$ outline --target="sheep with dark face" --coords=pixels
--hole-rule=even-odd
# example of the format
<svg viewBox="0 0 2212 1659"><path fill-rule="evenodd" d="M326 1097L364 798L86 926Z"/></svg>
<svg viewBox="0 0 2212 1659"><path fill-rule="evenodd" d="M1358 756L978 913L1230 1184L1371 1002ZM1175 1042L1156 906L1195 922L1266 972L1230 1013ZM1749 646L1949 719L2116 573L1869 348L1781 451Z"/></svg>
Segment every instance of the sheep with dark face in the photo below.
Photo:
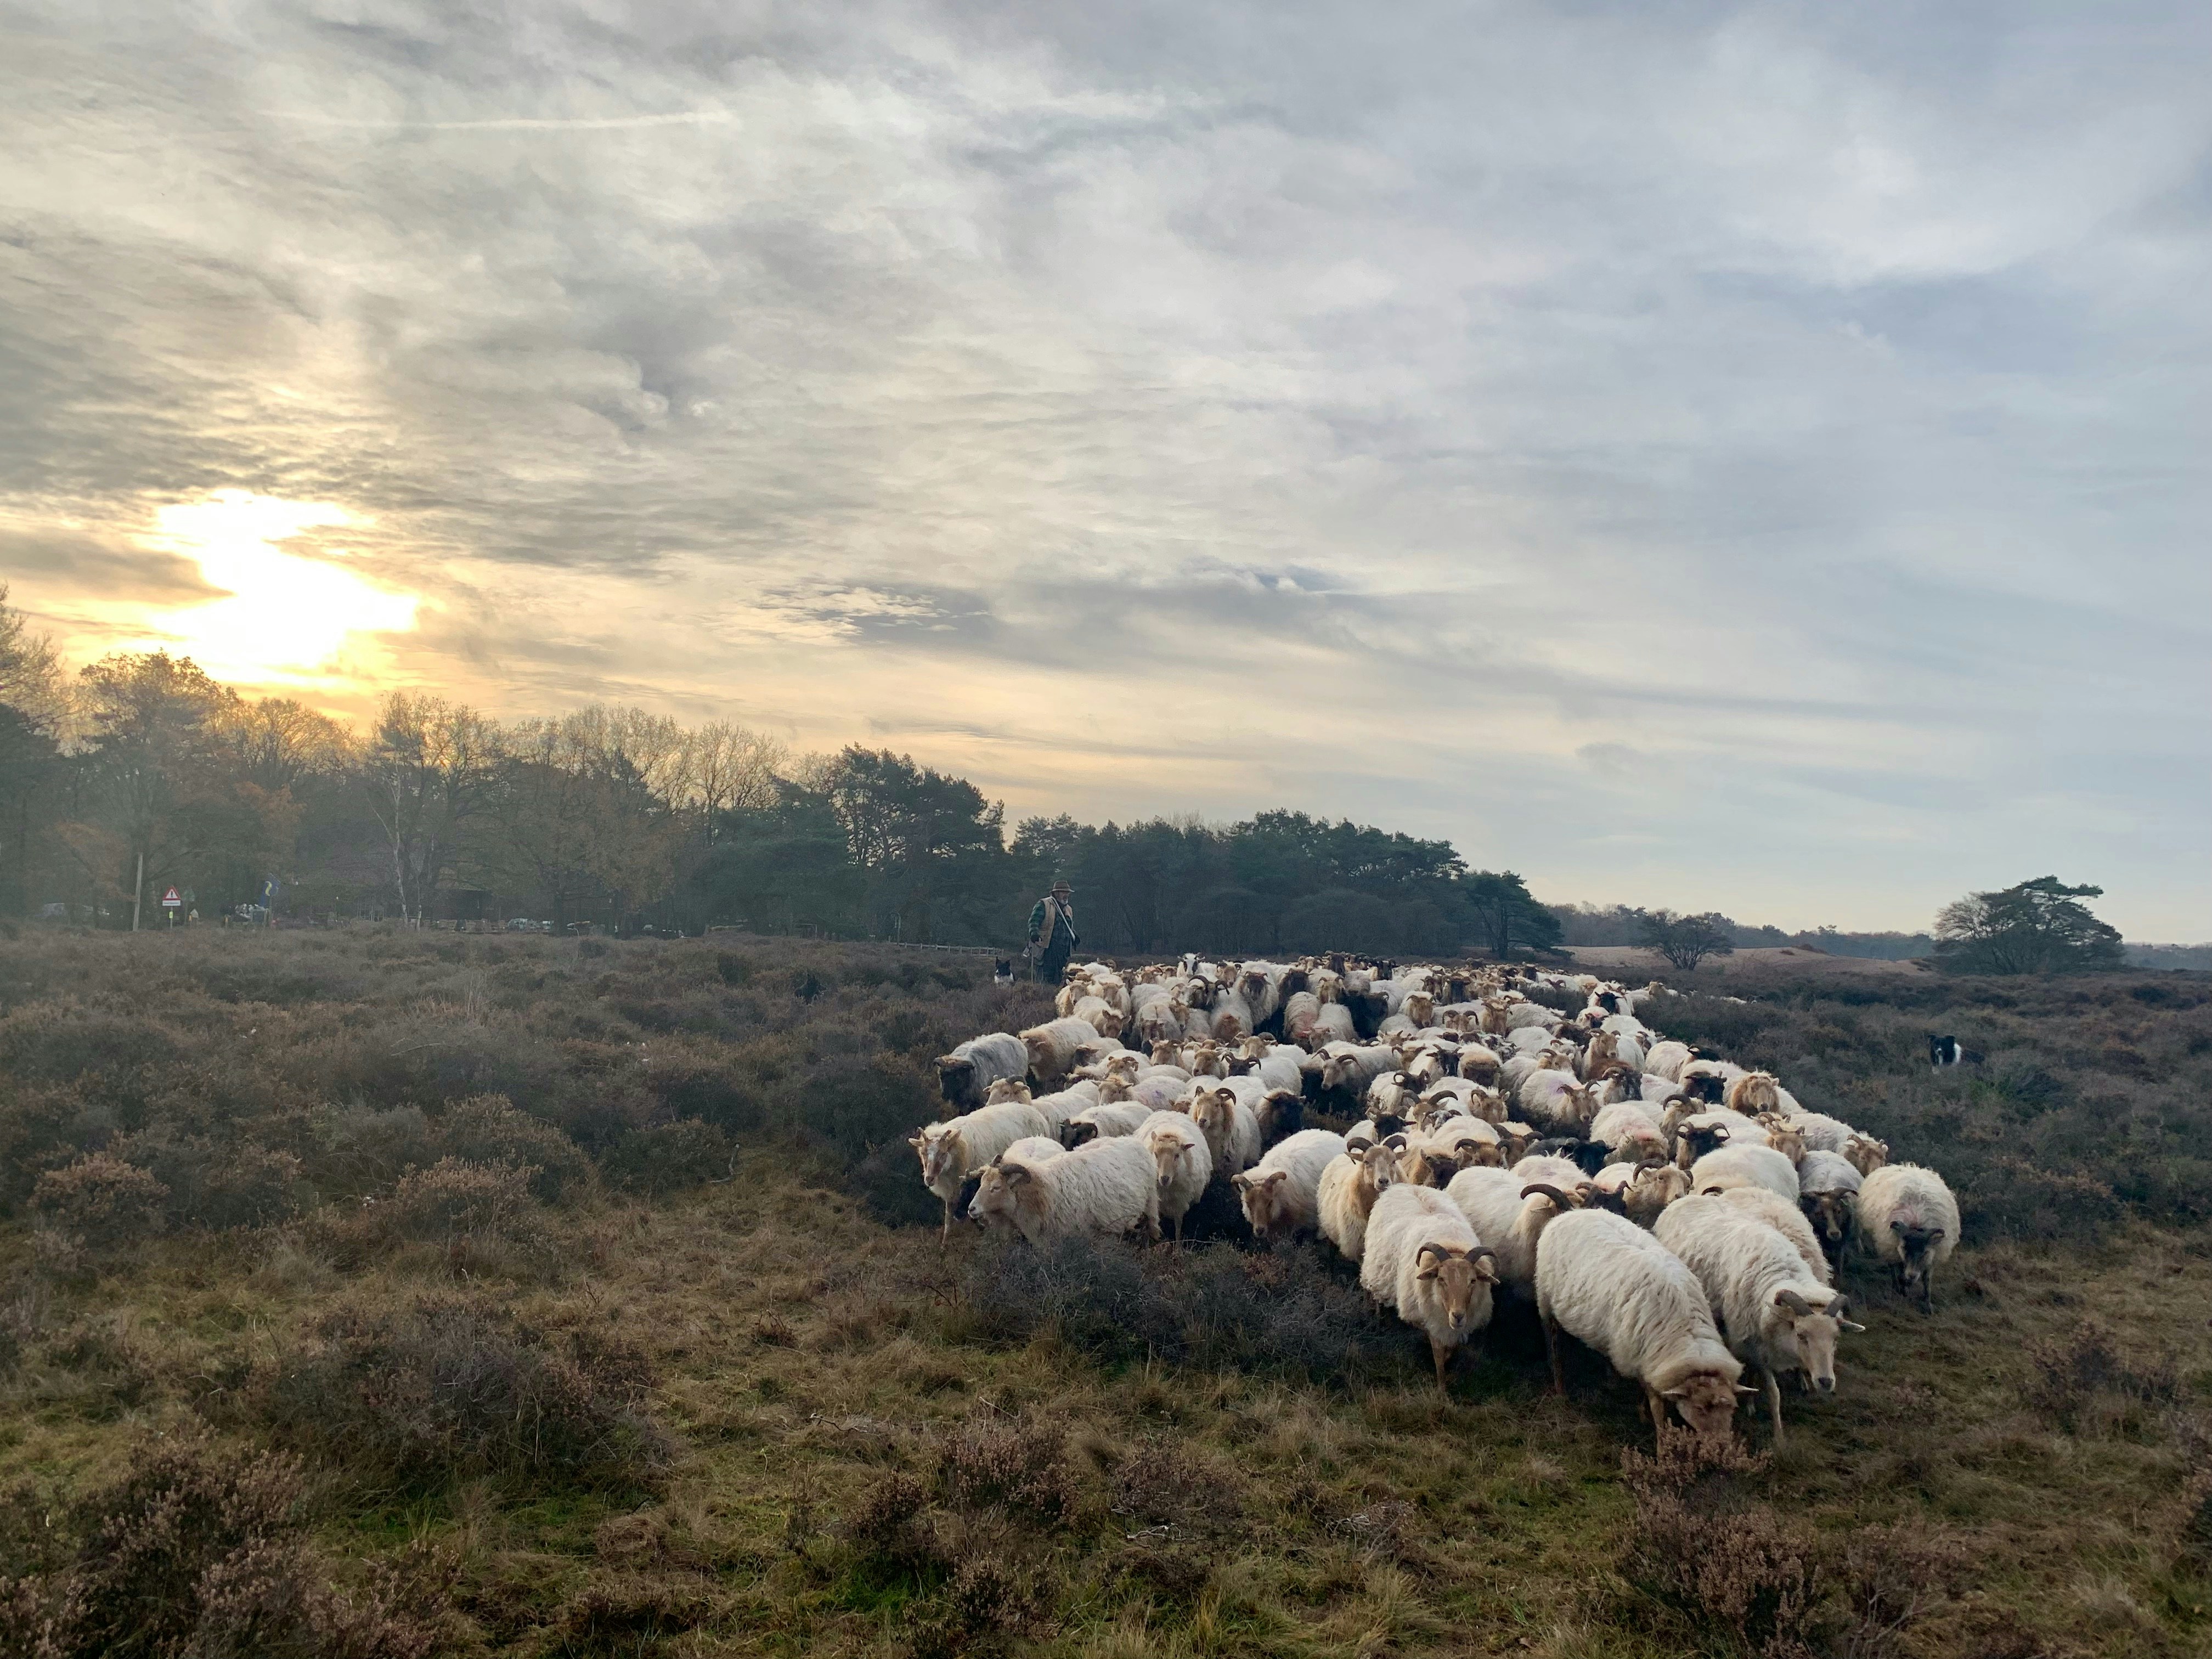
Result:
<svg viewBox="0 0 2212 1659"><path fill-rule="evenodd" d="M940 1093L947 1103L963 1110L971 1110L986 1103L990 1087L1000 1079L1022 1079L1029 1070L1028 1054L1021 1038L1001 1031L965 1041L935 1060Z"/></svg>
<svg viewBox="0 0 2212 1659"><path fill-rule="evenodd" d="M1864 1177L1856 1200L1857 1233L1877 1260L1890 1267L1899 1291L1920 1301L1924 1312L1933 1312L1932 1281L1934 1268L1950 1255L1960 1237L1960 1218L1956 1201L1947 1184L1933 1171L1911 1164L1883 1165Z"/></svg>
<svg viewBox="0 0 2212 1659"><path fill-rule="evenodd" d="M1856 1197L1864 1178L1845 1158L1837 1153L1813 1151L1799 1164L1800 1205L1832 1267L1839 1267L1856 1222Z"/></svg>

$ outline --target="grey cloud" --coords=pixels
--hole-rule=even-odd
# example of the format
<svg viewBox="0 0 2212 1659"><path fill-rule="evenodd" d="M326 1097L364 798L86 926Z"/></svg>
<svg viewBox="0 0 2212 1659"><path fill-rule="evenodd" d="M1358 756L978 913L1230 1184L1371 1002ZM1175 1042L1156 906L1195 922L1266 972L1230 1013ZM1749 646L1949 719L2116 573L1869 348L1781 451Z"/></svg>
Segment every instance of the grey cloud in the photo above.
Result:
<svg viewBox="0 0 2212 1659"><path fill-rule="evenodd" d="M226 591L208 582L193 561L168 552L112 544L88 536L61 531L21 531L0 527L0 574L40 578L42 586L63 595L122 593L145 603L198 604L226 597Z"/></svg>

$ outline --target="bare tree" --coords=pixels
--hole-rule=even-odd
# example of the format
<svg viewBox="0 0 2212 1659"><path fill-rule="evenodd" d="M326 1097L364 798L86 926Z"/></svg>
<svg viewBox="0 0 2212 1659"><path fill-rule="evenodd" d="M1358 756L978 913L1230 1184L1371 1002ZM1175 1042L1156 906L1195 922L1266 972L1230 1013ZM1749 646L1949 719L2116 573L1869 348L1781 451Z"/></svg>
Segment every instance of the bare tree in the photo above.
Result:
<svg viewBox="0 0 2212 1659"><path fill-rule="evenodd" d="M402 919L422 922L428 899L453 860L461 830L484 807L499 750L500 728L482 715L436 697L394 692L388 699L361 760L357 776L391 846L394 883Z"/></svg>
<svg viewBox="0 0 2212 1659"><path fill-rule="evenodd" d="M726 811L769 810L777 805L776 775L788 760L788 747L775 738L733 723L716 721L690 733L686 773L690 801L705 815L709 839L715 835L717 820Z"/></svg>
<svg viewBox="0 0 2212 1659"><path fill-rule="evenodd" d="M227 708L216 725L215 736L231 754L238 773L256 787L272 793L292 788L307 776L336 775L351 759L351 735L335 721L290 699L268 698L252 702L240 702Z"/></svg>

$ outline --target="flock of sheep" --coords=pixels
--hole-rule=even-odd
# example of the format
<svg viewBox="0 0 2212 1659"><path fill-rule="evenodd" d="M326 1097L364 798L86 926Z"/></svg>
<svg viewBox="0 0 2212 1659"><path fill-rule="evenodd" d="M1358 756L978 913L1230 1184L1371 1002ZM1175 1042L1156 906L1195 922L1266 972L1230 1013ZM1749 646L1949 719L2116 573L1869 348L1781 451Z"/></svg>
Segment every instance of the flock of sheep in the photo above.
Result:
<svg viewBox="0 0 2212 1659"><path fill-rule="evenodd" d="M926 1186L944 1201L945 1231L972 1182L968 1216L1035 1243L1070 1235L1180 1234L1183 1218L1213 1181L1231 1182L1255 1236L1272 1243L1316 1231L1358 1266L1367 1293L1428 1335L1440 1389L1454 1352L1487 1324L1500 1295L1533 1302L1546 1334L1555 1389L1563 1389L1557 1337L1564 1329L1641 1383L1656 1430L1673 1410L1699 1437L1729 1436L1740 1394L1764 1393L1779 1444L1782 1376L1832 1392L1839 1337L1856 1330L1834 1275L1854 1238L1932 1314L1932 1273L1960 1237L1955 1199L1933 1170L1888 1162L1888 1146L1834 1117L1807 1110L1776 1079L1662 1037L1638 1011L1670 993L1505 964L1465 971L1323 961L1218 964L1191 957L1127 976L1102 962L1070 968L1054 1020L1027 1030L978 1036L937 1060L941 1092L961 1114L913 1136ZM1571 1017L1528 998L1537 987L1586 1000ZM1348 1133L1304 1126L1309 1111L1355 1122Z"/></svg>

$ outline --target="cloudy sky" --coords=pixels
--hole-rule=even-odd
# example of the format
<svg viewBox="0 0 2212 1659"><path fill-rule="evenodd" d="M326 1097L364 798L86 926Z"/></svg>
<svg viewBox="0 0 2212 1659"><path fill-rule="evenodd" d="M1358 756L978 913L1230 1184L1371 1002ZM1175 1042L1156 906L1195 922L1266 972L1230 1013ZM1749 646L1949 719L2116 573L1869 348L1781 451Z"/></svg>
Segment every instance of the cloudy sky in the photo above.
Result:
<svg viewBox="0 0 2212 1659"><path fill-rule="evenodd" d="M75 659L164 643L227 677L356 715L390 684L430 686L512 714L608 700L768 727L802 747L884 744L974 777L1012 811L1233 816L1280 804L1440 836L1555 897L1710 907L1784 925L1919 926L1954 894L2049 872L2107 886L2104 911L2135 938L2212 938L2212 8L2177 3L1152 5L228 0L200 7L0 1L0 574Z"/></svg>

